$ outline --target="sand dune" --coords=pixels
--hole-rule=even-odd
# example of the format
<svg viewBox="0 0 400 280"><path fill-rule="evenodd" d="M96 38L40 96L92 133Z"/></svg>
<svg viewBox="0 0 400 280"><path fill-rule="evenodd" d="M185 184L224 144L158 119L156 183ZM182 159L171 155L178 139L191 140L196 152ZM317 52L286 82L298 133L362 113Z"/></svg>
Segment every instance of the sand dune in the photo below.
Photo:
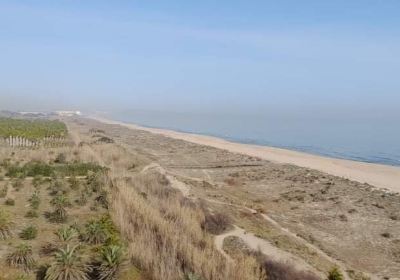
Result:
<svg viewBox="0 0 400 280"><path fill-rule="evenodd" d="M347 160L324 157L290 150L265 146L254 145L231 142L220 138L209 136L180 132L164 129L142 127L142 126L115 121L97 117L92 118L108 124L115 124L134 129L138 129L194 143L227 150L231 152L239 153L257 157L266 160L279 163L285 163L318 170L329 174L346 178L363 183L367 183L376 187L385 188L394 192L400 192L400 167L389 166L377 164L366 163Z"/></svg>

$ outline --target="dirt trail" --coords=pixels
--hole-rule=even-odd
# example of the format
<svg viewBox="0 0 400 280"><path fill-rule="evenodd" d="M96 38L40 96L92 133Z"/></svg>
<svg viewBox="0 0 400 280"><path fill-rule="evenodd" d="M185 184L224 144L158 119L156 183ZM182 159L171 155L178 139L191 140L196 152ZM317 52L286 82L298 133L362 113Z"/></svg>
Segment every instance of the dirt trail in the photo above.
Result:
<svg viewBox="0 0 400 280"><path fill-rule="evenodd" d="M325 276L319 271L318 271L302 259L274 246L268 241L255 236L254 234L246 232L245 230L235 225L233 230L222 234L215 237L215 244L218 250L225 255L226 255L223 249L223 242L226 237L233 236L241 238L245 242L247 246L253 250L260 251L271 259L280 262L287 263L294 267L298 270L305 271L309 271L314 273L322 277Z"/></svg>
<svg viewBox="0 0 400 280"><path fill-rule="evenodd" d="M215 238L215 244L217 248L227 259L231 260L230 256L225 253L223 249L223 241L225 237L230 236L240 237L251 249L257 250L259 249L273 260L286 262L290 263L299 270L311 271L320 275L321 277L321 272L318 271L302 259L273 245L269 241L257 237L251 233L249 233L234 224L234 230L217 236ZM260 213L256 210L248 207L211 199L204 199L207 201L213 203L232 206L246 210L253 214L260 214L264 219L272 224L286 235L298 241L324 258L335 264L343 273L346 280L350 279L346 272L346 268L344 264L328 255L318 247L310 243L288 229L283 227L275 220L266 214ZM189 197L190 195L190 187L186 184L178 180L175 176L171 175L162 167L156 163L151 163L143 168L141 172L146 172L150 170L156 170L167 177L170 182L172 187L181 191L184 196Z"/></svg>

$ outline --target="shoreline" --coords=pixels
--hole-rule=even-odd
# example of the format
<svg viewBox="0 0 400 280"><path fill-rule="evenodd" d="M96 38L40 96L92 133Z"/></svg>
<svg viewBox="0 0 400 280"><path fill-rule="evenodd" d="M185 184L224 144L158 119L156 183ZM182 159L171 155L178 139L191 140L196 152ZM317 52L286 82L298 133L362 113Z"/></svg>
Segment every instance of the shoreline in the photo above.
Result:
<svg viewBox="0 0 400 280"><path fill-rule="evenodd" d="M380 164L361 162L343 159L332 158L285 149L258 145L233 142L217 137L191 133L181 132L167 129L146 127L130 123L121 122L99 117L89 116L87 117L103 123L123 126L132 129L137 129L172 138L226 150L231 152L243 154L260 158L272 162L284 164L292 164L298 166L317 170L328 174L345 178L363 183L367 183L375 187L387 189L393 192L400 192L400 167Z"/></svg>

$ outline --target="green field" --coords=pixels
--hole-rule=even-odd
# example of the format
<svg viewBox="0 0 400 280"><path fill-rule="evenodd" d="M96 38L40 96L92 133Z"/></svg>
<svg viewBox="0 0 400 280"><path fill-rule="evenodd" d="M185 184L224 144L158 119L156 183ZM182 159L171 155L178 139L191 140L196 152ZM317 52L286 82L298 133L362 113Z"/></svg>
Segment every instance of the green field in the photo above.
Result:
<svg viewBox="0 0 400 280"><path fill-rule="evenodd" d="M4 118L0 118L0 137L6 138L10 136L17 137L15 136L21 137L32 140L37 140L52 136L55 137L65 137L67 134L67 129L65 124L59 121L55 120L32 120L20 119Z"/></svg>

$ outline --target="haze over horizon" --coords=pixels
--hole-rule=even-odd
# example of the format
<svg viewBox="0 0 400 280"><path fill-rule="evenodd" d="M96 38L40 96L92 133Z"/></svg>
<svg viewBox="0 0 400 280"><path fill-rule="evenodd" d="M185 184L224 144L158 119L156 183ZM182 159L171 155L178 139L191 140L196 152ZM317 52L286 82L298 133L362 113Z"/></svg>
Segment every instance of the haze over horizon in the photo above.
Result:
<svg viewBox="0 0 400 280"><path fill-rule="evenodd" d="M83 110L122 111L134 109L179 112L238 114L264 114L310 118L377 118L387 120L400 119L400 80L397 76L400 70L400 21L399 17L400 5L399 1L300 1L256 1L249 5L248 1L203 1L199 2L173 1L152 3L140 1L7 1L0 1L0 99L1 109L31 110L79 109Z"/></svg>

